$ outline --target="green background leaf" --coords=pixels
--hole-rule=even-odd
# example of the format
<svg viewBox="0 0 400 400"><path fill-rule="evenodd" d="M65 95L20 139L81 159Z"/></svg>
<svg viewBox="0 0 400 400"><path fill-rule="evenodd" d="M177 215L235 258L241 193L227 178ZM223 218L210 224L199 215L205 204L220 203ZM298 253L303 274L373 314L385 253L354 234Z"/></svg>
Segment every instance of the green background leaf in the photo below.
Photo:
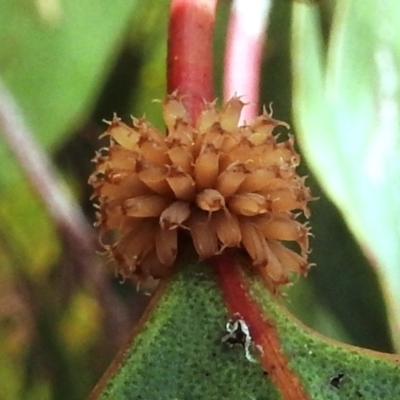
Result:
<svg viewBox="0 0 400 400"><path fill-rule="evenodd" d="M392 38L399 35L398 26L391 17L392 24L385 18L391 11L398 16L398 5L394 2L372 2L362 5L356 1L338 1L336 7L327 49L326 66L323 61L325 52L321 43L318 8L295 4L293 19L293 57L295 111L301 142L307 157L321 183L340 209L353 232L375 264L376 272L382 283L388 307L393 339L398 347L398 333L400 326L400 263L400 227L395 216L400 212L400 189L396 183L400 177L399 152L400 145L399 92L399 57L398 46Z"/></svg>
<svg viewBox="0 0 400 400"><path fill-rule="evenodd" d="M111 68L122 45L131 15L135 5L135 1L116 0L111 3L86 0L57 0L29 2L19 0L2 2L0 6L0 36L3 46L0 62L0 73L22 109L28 124L41 142L49 148L60 145L61 141L72 127L83 120L93 106L93 102L98 95L102 82ZM13 176L11 164L6 168L1 168L0 177L4 180ZM2 159L4 155L4 145L1 149Z"/></svg>

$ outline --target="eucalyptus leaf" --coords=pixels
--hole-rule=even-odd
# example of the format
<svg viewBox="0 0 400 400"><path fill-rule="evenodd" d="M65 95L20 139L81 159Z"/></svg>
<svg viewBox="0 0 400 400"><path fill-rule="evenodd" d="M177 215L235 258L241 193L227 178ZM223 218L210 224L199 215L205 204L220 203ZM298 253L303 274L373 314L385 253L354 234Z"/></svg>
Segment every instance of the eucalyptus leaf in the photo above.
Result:
<svg viewBox="0 0 400 400"><path fill-rule="evenodd" d="M353 232L369 256L375 260L389 310L389 317L394 343L399 346L398 332L400 328L400 227L397 217L400 213L400 188L397 184L400 178L399 105L399 45L393 38L399 37L399 26L391 14L399 16L398 3L393 1L382 3L374 0L365 4L355 1L338 1L328 44L328 53L325 66L323 49L320 38L317 6L294 4L293 23L293 33L294 111L302 145L311 167L330 196L340 209ZM393 22L389 26L387 17Z"/></svg>
<svg viewBox="0 0 400 400"><path fill-rule="evenodd" d="M281 399L281 395L268 375L259 364L246 355L246 349L241 345L230 345L224 341L229 316L213 271L207 264L182 265L167 285L157 295L154 307L149 310L144 320L136 328L132 340L115 361L92 394L90 399L199 399ZM365 398L370 399L393 399L400 396L400 367L395 358L388 355L362 351L361 349L341 346L307 330L297 321L292 319L277 302L277 298L270 294L258 276L243 272L244 283L249 287L248 294L261 308L265 320L275 325L282 345L282 350L289 360L288 367L298 376L310 399L317 400ZM251 356L257 357L257 350L254 345L250 350Z"/></svg>

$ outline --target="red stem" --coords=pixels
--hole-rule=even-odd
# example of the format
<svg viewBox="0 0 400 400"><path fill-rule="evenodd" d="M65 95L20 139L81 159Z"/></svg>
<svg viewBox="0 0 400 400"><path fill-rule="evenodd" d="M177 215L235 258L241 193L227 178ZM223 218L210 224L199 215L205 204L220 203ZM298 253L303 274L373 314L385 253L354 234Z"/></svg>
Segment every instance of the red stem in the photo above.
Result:
<svg viewBox="0 0 400 400"><path fill-rule="evenodd" d="M266 313L262 311L257 303L252 299L239 267L229 257L222 255L213 259L213 264L217 274L220 287L227 307L230 314L233 318L238 317L247 323L253 341L259 351L259 355L260 363L277 386L281 393L284 400L307 400L308 396L302 386L298 378L288 367L288 360L281 350L280 340L273 321L268 319Z"/></svg>
<svg viewBox="0 0 400 400"><path fill-rule="evenodd" d="M231 15L229 24L225 58L224 85L224 100L226 101L236 94L240 96L244 102L249 104L242 111L240 123L244 121L250 122L258 113L259 91L259 79L262 57L262 53L268 16L272 4L272 0L253 0L250 6L248 0L234 0L232 6Z"/></svg>
<svg viewBox="0 0 400 400"><path fill-rule="evenodd" d="M178 89L179 94L184 96L183 101L193 121L195 121L202 109L204 100L213 101L213 86L212 82L213 66L212 41L217 0L171 0L168 49L167 89L169 94Z"/></svg>
<svg viewBox="0 0 400 400"><path fill-rule="evenodd" d="M178 90L193 121L195 121L202 109L204 100L211 101L213 92L212 83L212 70L213 66L212 47L212 35L215 18L216 0L172 0L171 4L168 49L168 70L167 77L169 93ZM248 324L254 342L261 350L260 361L280 389L285 400L301 400L307 398L297 379L287 367L287 360L280 351L280 342L274 325L264 321L262 313L258 306L249 296L238 267L234 265L229 256L221 256L213 259L221 289L225 299L227 307L232 316L239 314ZM244 87L235 87L236 90L252 88L247 93L253 103L253 109L257 107L258 95L258 71L260 63L262 43L260 37L246 36L242 42L236 34L242 32L247 33L248 19L245 24L237 14L232 23L240 22L239 29L233 28L231 40L250 45L251 63L247 64L242 64L243 55L248 54L248 49L242 49L245 51L239 56L231 57L229 51L227 58L233 64L227 63L234 71L232 83L245 82ZM250 75L248 79L240 81L239 77ZM254 6L247 5L248 10ZM249 68L244 71L241 67ZM262 0L255 2L262 4ZM248 96L245 100L249 101Z"/></svg>

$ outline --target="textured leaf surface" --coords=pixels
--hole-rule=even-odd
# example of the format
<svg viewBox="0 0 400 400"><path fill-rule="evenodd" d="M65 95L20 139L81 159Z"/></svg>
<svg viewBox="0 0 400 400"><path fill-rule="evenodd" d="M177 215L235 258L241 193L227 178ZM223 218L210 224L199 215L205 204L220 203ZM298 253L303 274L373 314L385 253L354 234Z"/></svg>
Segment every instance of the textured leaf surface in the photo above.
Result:
<svg viewBox="0 0 400 400"><path fill-rule="evenodd" d="M136 333L134 339L114 363L96 389L91 398L112 399L218 399L281 399L280 395L259 365L246 359L243 347L237 346L230 348L220 340L224 335L225 325L229 318L212 270L206 265L197 264L183 268L173 278L148 318ZM265 319L275 324L281 339L284 354L290 358L289 366L300 378L311 399L393 399L400 396L400 366L398 361L388 356L379 357L377 353L366 353L353 348L345 348L335 343L331 343L309 331L291 317L287 313L266 290L263 283L255 276L244 275L244 280L249 286L251 295L263 309Z"/></svg>
<svg viewBox="0 0 400 400"><path fill-rule="evenodd" d="M225 326L229 318L216 282L207 266L197 265L184 269L174 278L148 320L124 354L121 367L107 384L99 398L104 399L209 399L225 399L252 398L263 399L278 398L275 389L265 377L258 364L250 362L246 359L244 349L240 346L232 348L222 342L222 338L226 335Z"/></svg>

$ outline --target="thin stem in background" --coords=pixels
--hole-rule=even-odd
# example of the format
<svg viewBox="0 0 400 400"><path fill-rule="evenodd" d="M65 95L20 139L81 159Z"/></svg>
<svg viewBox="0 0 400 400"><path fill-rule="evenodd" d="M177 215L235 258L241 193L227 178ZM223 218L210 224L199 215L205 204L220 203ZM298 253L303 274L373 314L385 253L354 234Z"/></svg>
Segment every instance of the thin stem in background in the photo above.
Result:
<svg viewBox="0 0 400 400"><path fill-rule="evenodd" d="M213 86L212 82L213 66L212 40L217 0L171 0L168 45L167 86L168 93L178 90L179 94L184 96L183 101L192 119L196 119L203 107L204 101L213 101Z"/></svg>
<svg viewBox="0 0 400 400"><path fill-rule="evenodd" d="M79 250L93 251L94 234L92 229L88 224L78 205L74 203L61 182L54 172L52 164L47 155L36 141L33 134L25 123L23 116L12 96L0 80L0 126L2 135L31 185L45 206L49 214L63 233L73 241Z"/></svg>
<svg viewBox="0 0 400 400"><path fill-rule="evenodd" d="M241 96L242 101L249 104L242 111L240 123L251 120L258 114L259 90L259 80L261 65L263 45L266 37L265 33L272 5L272 0L253 0L250 5L248 0L234 0L232 4L231 14L228 29L228 33L225 57L224 82L224 100L226 101L235 94Z"/></svg>
<svg viewBox="0 0 400 400"><path fill-rule="evenodd" d="M88 223L80 208L66 191L64 185L54 171L54 166L47 155L36 141L33 134L27 126L16 102L0 79L0 131L5 141L24 173L26 178L42 202L57 228L68 249L67 255L71 260L72 273L80 276L94 288L106 315L107 322L112 326L114 336L126 331L128 318L127 311L118 306L120 302L112 290L108 281L100 266L96 264L95 257L96 244L94 231Z"/></svg>

